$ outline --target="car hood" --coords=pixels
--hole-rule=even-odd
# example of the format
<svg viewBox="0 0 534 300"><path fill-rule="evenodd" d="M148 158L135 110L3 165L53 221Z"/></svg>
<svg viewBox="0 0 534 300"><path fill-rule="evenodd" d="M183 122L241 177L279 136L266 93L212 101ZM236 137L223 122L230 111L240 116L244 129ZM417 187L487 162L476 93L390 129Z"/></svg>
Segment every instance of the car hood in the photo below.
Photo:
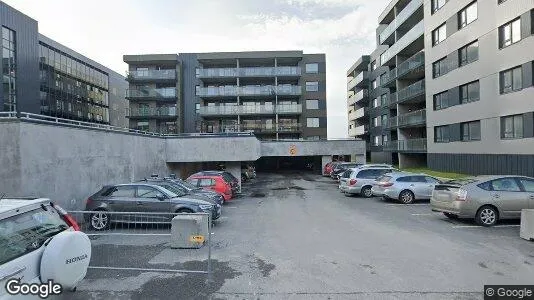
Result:
<svg viewBox="0 0 534 300"><path fill-rule="evenodd" d="M210 205L216 204L211 201L207 200L204 198L198 199L194 197L190 197L193 195L185 195L187 196L171 198L171 202L176 203L187 203L197 205L201 205L212 204Z"/></svg>
<svg viewBox="0 0 534 300"><path fill-rule="evenodd" d="M181 198L186 198L190 199L206 201L212 204L217 204L214 198L211 197L207 194L198 194L194 193L196 194L189 194Z"/></svg>

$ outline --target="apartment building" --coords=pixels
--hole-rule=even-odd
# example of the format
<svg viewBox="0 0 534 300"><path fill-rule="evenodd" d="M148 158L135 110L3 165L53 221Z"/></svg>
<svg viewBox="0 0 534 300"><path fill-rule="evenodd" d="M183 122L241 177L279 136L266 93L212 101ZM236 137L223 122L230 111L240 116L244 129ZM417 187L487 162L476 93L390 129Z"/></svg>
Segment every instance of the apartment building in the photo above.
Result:
<svg viewBox="0 0 534 300"><path fill-rule="evenodd" d="M130 127L133 128L165 133L200 132L209 133L251 131L261 139L319 139L326 138L326 67L324 54L305 54L301 51L255 51L253 52L226 52L140 55L125 55L124 60L128 65L128 80L130 85L127 97L130 102Z"/></svg>
<svg viewBox="0 0 534 300"><path fill-rule="evenodd" d="M121 75L45 36L38 33L38 22L0 1L0 19L2 34L2 65L3 83L0 87L0 111L7 111L26 112L82 121L125 126L125 107L127 103L124 96L127 83Z"/></svg>
<svg viewBox="0 0 534 300"><path fill-rule="evenodd" d="M446 1L432 1L433 6L425 8L426 87L428 150L428 166L434 169L472 174L521 174L534 176L534 90L533 86L534 42L534 0L450 0Z"/></svg>
<svg viewBox="0 0 534 300"><path fill-rule="evenodd" d="M426 111L424 63L425 59L424 17L423 0L393 0L380 15L376 32L377 47L371 55L362 57L347 73L349 95L349 135L369 140L369 155L372 161L390 163L404 167L426 165ZM368 60L368 67L358 64ZM368 77L368 84L359 79Z"/></svg>

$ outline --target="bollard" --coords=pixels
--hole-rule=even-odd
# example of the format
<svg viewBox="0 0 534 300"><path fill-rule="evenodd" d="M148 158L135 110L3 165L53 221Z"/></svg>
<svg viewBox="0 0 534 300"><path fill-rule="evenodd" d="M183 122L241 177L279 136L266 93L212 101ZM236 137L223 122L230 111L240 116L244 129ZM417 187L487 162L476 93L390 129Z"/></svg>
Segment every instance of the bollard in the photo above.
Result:
<svg viewBox="0 0 534 300"><path fill-rule="evenodd" d="M170 247L174 249L199 249L209 240L209 224L210 216L207 214L179 214L172 219L171 224L171 236Z"/></svg>

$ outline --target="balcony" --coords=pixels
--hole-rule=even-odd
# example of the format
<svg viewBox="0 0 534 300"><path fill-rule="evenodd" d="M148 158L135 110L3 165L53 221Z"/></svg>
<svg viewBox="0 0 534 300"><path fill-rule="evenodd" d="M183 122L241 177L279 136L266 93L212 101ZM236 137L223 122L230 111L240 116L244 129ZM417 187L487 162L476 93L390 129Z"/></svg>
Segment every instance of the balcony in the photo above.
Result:
<svg viewBox="0 0 534 300"><path fill-rule="evenodd" d="M215 97L226 97L249 96L268 96L283 95L298 96L302 94L302 90L301 86L286 85L282 85L278 86L266 85L268 86L240 86L242 87L234 86L206 87L201 87L197 88L196 95L200 97L206 97L204 98Z"/></svg>
<svg viewBox="0 0 534 300"><path fill-rule="evenodd" d="M130 108L128 115L125 117L132 119L145 119L149 118L162 119L177 119L177 114L176 107L154 107L146 108Z"/></svg>
<svg viewBox="0 0 534 300"><path fill-rule="evenodd" d="M424 79L422 80L417 82L405 88L398 91L397 94L397 103L401 103L406 102L413 99L414 98L421 96L420 98L424 101L425 89L425 81Z"/></svg>
<svg viewBox="0 0 534 300"><path fill-rule="evenodd" d="M352 121L356 120L356 111L353 111L348 114L348 118L349 122Z"/></svg>
<svg viewBox="0 0 534 300"><path fill-rule="evenodd" d="M244 115L271 115L278 114L282 115L287 114L302 114L302 104L292 104L290 105L280 105L276 106L272 105L244 105L222 106L204 106L200 107L199 111L199 115L204 117L213 116L221 116Z"/></svg>
<svg viewBox="0 0 534 300"><path fill-rule="evenodd" d="M282 115L285 114L301 114L302 112L302 104L292 104L288 105L277 105L276 107L276 111L277 113Z"/></svg>
<svg viewBox="0 0 534 300"><path fill-rule="evenodd" d="M365 117L369 117L368 110L368 108L366 107L358 109L354 112L356 119L359 119Z"/></svg>
<svg viewBox="0 0 534 300"><path fill-rule="evenodd" d="M401 25L412 15L416 12L419 7L423 5L423 0L412 0L395 18L383 31L379 36L380 44L384 44L384 43L391 35Z"/></svg>
<svg viewBox="0 0 534 300"><path fill-rule="evenodd" d="M401 63L398 67L393 69L387 73L386 73L384 82L381 82L381 85L385 87L385 86L394 85L396 79L401 77L418 68L422 67L421 72L424 72L424 61L425 57L424 52L418 52L418 53Z"/></svg>
<svg viewBox="0 0 534 300"><path fill-rule="evenodd" d="M255 133L265 133L286 132L297 132L301 131L301 123L275 124L265 124L267 123L259 124L242 124L240 128L244 131L252 131Z"/></svg>
<svg viewBox="0 0 534 300"><path fill-rule="evenodd" d="M416 40L424 35L424 21L421 21L411 29L394 44L380 56L381 65L387 65L390 60L394 58L397 54L411 44Z"/></svg>
<svg viewBox="0 0 534 300"><path fill-rule="evenodd" d="M176 72L173 68L172 70L147 70L131 71L127 72L127 76L126 80L130 82L157 81L176 81Z"/></svg>
<svg viewBox="0 0 534 300"><path fill-rule="evenodd" d="M387 151L404 152L427 152L427 138L421 138L419 139L415 139L401 140L391 141L385 142L383 150Z"/></svg>
<svg viewBox="0 0 534 300"><path fill-rule="evenodd" d="M147 100L170 101L176 101L177 97L176 90L173 86L172 88L161 88L155 89L157 88L135 89L128 89L126 92L126 99L132 101Z"/></svg>
<svg viewBox="0 0 534 300"><path fill-rule="evenodd" d="M366 90L362 90L348 97L348 104L349 106L354 104L364 99L367 99L368 95L368 91Z"/></svg>
<svg viewBox="0 0 534 300"><path fill-rule="evenodd" d="M281 66L279 67L256 67L234 68L207 68L205 69L201 68L197 69L197 78L223 78L246 77L273 77L278 76L282 77L287 76L301 76L301 68L294 66Z"/></svg>
<svg viewBox="0 0 534 300"><path fill-rule="evenodd" d="M353 137L362 136L360 135L365 135L368 131L368 127L367 125L364 125L360 126L354 127L351 129L349 129L349 136Z"/></svg>
<svg viewBox="0 0 534 300"><path fill-rule="evenodd" d="M362 71L362 72L352 79L347 83L347 89L350 90L357 86L358 87L364 87L367 82L368 82L369 76L367 71Z"/></svg>

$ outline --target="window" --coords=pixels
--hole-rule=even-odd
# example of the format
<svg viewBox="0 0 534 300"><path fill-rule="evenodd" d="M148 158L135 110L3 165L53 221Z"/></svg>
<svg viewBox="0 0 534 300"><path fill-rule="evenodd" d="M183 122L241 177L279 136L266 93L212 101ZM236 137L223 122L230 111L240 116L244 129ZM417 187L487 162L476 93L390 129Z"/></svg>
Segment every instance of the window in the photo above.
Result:
<svg viewBox="0 0 534 300"><path fill-rule="evenodd" d="M446 23L443 23L440 27L436 28L432 33L432 41L434 47L446 39Z"/></svg>
<svg viewBox="0 0 534 300"><path fill-rule="evenodd" d="M377 67L376 60L372 62L371 65L371 71L377 70L376 69Z"/></svg>
<svg viewBox="0 0 534 300"><path fill-rule="evenodd" d="M386 135L382 135L382 140L383 144L386 144L388 141L388 136Z"/></svg>
<svg viewBox="0 0 534 300"><path fill-rule="evenodd" d="M16 62L16 46L15 31L12 30L6 27L2 27L2 42L3 64L2 68L3 82L3 111L16 111L17 102L16 99L16 75L17 71ZM0 106L0 112L2 109Z"/></svg>
<svg viewBox="0 0 534 300"><path fill-rule="evenodd" d="M373 80L372 83L372 88L375 89L377 88L377 80Z"/></svg>
<svg viewBox="0 0 534 300"><path fill-rule="evenodd" d="M437 179L429 176L426 176L424 177L426 182L429 183L438 184L441 182Z"/></svg>
<svg viewBox="0 0 534 300"><path fill-rule="evenodd" d="M199 180L199 186L202 187L214 186L215 185L215 181L213 179L207 178L202 178L200 179Z"/></svg>
<svg viewBox="0 0 534 300"><path fill-rule="evenodd" d="M434 95L434 110L440 110L449 107L449 104L448 99L449 99L448 95L448 91L447 91Z"/></svg>
<svg viewBox="0 0 534 300"><path fill-rule="evenodd" d="M317 74L319 71L319 67L318 63L309 63L308 65L307 63L305 67L306 73L311 74Z"/></svg>
<svg viewBox="0 0 534 300"><path fill-rule="evenodd" d="M137 197L142 198L157 198L157 195L162 193L155 189L151 187L141 186L140 185L137 189Z"/></svg>
<svg viewBox="0 0 534 300"><path fill-rule="evenodd" d="M195 112L198 114L200 110L200 103L195 103Z"/></svg>
<svg viewBox="0 0 534 300"><path fill-rule="evenodd" d="M319 126L319 118L307 118L307 127L312 128L318 128Z"/></svg>
<svg viewBox="0 0 534 300"><path fill-rule="evenodd" d="M380 103L382 107L383 106L387 104L387 96L388 98L387 94L383 94L382 96L381 94L381 99Z"/></svg>
<svg viewBox="0 0 534 300"><path fill-rule="evenodd" d="M385 74L380 75L380 84L383 85L386 81L388 73L383 73Z"/></svg>
<svg viewBox="0 0 534 300"><path fill-rule="evenodd" d="M433 77L436 78L442 76L447 73L447 67L446 65L447 61L447 57L445 57L433 63Z"/></svg>
<svg viewBox="0 0 534 300"><path fill-rule="evenodd" d="M523 115L514 115L512 116L501 117L501 138L506 139L518 139L523 138Z"/></svg>
<svg viewBox="0 0 534 300"><path fill-rule="evenodd" d="M435 130L435 142L438 143L445 143L449 142L449 128L446 124L445 126L438 126L434 128Z"/></svg>
<svg viewBox="0 0 534 300"><path fill-rule="evenodd" d="M380 119L378 117L374 117L376 118L373 118L373 123L374 127L376 127L380 126Z"/></svg>
<svg viewBox="0 0 534 300"><path fill-rule="evenodd" d="M460 29L465 27L469 24L476 20L478 16L477 6L477 2L475 1L462 10L458 13L458 28Z"/></svg>
<svg viewBox="0 0 534 300"><path fill-rule="evenodd" d="M525 178L519 178L519 180L521 184L524 188L525 191L530 193L534 193L534 180L532 180Z"/></svg>
<svg viewBox="0 0 534 300"><path fill-rule="evenodd" d="M375 98L372 103L373 103L373 108L375 108L379 106L378 104L378 100L379 99Z"/></svg>
<svg viewBox="0 0 534 300"><path fill-rule="evenodd" d="M520 192L522 191L514 178L502 178L495 180L491 181L492 190L495 191Z"/></svg>
<svg viewBox="0 0 534 300"><path fill-rule="evenodd" d="M381 124L384 125L387 123L388 116L386 115L388 114L385 114L381 116Z"/></svg>
<svg viewBox="0 0 534 300"><path fill-rule="evenodd" d="M432 13L434 13L446 4L447 0L432 0L431 3L431 7Z"/></svg>
<svg viewBox="0 0 534 300"><path fill-rule="evenodd" d="M315 141L320 140L320 136L310 136L306 137L307 140L311 140Z"/></svg>
<svg viewBox="0 0 534 300"><path fill-rule="evenodd" d="M521 22L520 18L517 19L512 21L500 27L499 32L500 49L511 45L520 41L521 39Z"/></svg>
<svg viewBox="0 0 534 300"><path fill-rule="evenodd" d="M479 47L478 42L479 41L476 41L472 43L463 47L459 50L459 67L464 66L477 60L478 60Z"/></svg>
<svg viewBox="0 0 534 300"><path fill-rule="evenodd" d="M479 92L479 81L476 81L460 86L459 90L460 94L460 103L463 104L471 102L477 101L480 99Z"/></svg>
<svg viewBox="0 0 534 300"><path fill-rule="evenodd" d="M481 130L480 121L475 121L471 122L462 123L461 126L462 141L477 141L481 139Z"/></svg>
<svg viewBox="0 0 534 300"><path fill-rule="evenodd" d="M108 192L106 196L113 197L135 197L135 190L136 190L135 186L117 186L113 188L112 188L110 192Z"/></svg>
<svg viewBox="0 0 534 300"><path fill-rule="evenodd" d="M382 145L382 143L381 136L374 136L373 144L374 146L378 146Z"/></svg>
<svg viewBox="0 0 534 300"><path fill-rule="evenodd" d="M306 82L306 91L309 92L315 92L319 91L319 87L318 82Z"/></svg>
<svg viewBox="0 0 534 300"><path fill-rule="evenodd" d="M318 100L306 100L306 108L310 110L313 109L319 109L318 104Z"/></svg>
<svg viewBox="0 0 534 300"><path fill-rule="evenodd" d="M521 65L512 69L507 70L500 73L500 90L501 94L517 91L522 89L522 70Z"/></svg>

